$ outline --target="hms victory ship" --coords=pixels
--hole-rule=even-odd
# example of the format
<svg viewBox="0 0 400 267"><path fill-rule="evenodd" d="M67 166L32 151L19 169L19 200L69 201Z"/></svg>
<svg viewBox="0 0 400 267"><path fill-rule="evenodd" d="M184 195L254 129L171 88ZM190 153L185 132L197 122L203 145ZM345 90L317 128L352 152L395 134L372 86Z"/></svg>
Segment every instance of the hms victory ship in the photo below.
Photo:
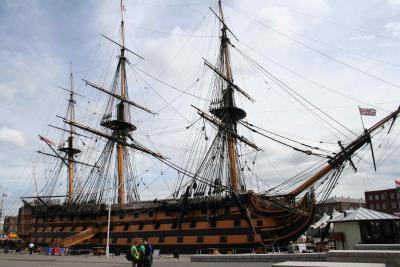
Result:
<svg viewBox="0 0 400 267"><path fill-rule="evenodd" d="M247 112L237 103L238 96L250 102L255 101L249 93L235 82L232 67L231 52L237 39L226 22L221 1L218 1L218 10L210 10L219 23L219 45L216 62L204 61L205 67L212 76L207 110L194 105L193 110L204 125L197 127L199 133L192 138L204 138L204 126L214 131L205 136L207 143L205 149L198 148L200 142L195 141L191 151L194 156L183 165L172 161L160 151L153 151L135 138L135 131L141 127L132 123L131 110L162 116L129 98L128 89L127 67L136 67L128 61L128 55L139 59L142 57L126 47L123 14L121 22L119 42L105 37L119 49L118 61L111 86L106 88L94 82L84 80L85 84L105 98L103 114L98 126L92 127L76 120L74 108L77 95L73 86L72 72L67 113L66 117L60 117L66 127L54 127L66 134L66 142L57 148L45 137L40 137L50 150L39 152L59 161L54 175L63 176L66 169L68 184L66 195L58 196L53 194L58 183L46 183L46 189L31 197L23 197L23 207L19 209L18 235L27 242L43 245L55 244L66 247L92 247L105 246L109 240L111 249L128 247L136 239L147 238L152 245L164 252L178 251L191 252L204 248L237 249L268 248L275 245L284 246L301 235L312 224L316 210L317 194L322 202L327 199L346 166L356 169L353 158L359 151L373 148L372 141L375 136L389 134L400 111L394 111L349 141L338 142L336 151L332 152L265 130L246 120ZM241 132L239 128L291 149L295 153L301 153L308 157L320 157L323 162L273 187L256 191L249 183L245 174L249 160L245 160L245 154L262 153L262 148ZM134 153L148 156L172 170L178 176L177 189L164 199L141 200L137 178L133 172L139 163L134 161ZM79 158L85 149L78 147L78 138L97 138L102 147L95 162L85 162ZM260 72L268 76L269 72L249 57L246 57ZM86 171L76 172L78 166Z"/></svg>

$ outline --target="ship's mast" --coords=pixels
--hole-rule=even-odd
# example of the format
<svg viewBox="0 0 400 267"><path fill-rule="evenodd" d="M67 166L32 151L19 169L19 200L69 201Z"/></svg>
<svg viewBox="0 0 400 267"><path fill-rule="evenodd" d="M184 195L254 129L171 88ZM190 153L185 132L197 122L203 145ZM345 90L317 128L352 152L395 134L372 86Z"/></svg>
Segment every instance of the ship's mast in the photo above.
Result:
<svg viewBox="0 0 400 267"><path fill-rule="evenodd" d="M67 166L68 170L68 189L67 202L70 204L73 198L74 162L75 164L74 157L75 155L81 152L79 149L74 148L74 131L75 131L74 127L71 123L69 126L69 135L67 141L67 145L58 148L59 151L66 153L68 162ZM68 102L67 117L70 121L75 121L75 114L74 107L75 103L74 96L74 85L72 68L72 64L71 62L70 83L70 89L68 90L70 93Z"/></svg>
<svg viewBox="0 0 400 267"><path fill-rule="evenodd" d="M227 35L227 27L224 21L224 16L221 4L221 1L218 2L219 8L219 13L222 24L221 33L221 41L220 54L221 64L223 64L224 75L228 78L227 88L223 89L223 104L222 106L225 110L224 114L224 118L225 126L231 131L235 133L238 131L236 125L237 121L235 117L231 112L235 106L234 95L234 91L232 87L233 81L232 71L230 63L229 43L230 41ZM228 152L229 174L229 179L230 187L232 191L237 191L239 187L237 145L236 139L232 135L227 133L227 146Z"/></svg>
<svg viewBox="0 0 400 267"><path fill-rule="evenodd" d="M118 181L117 186L118 184L118 204L125 204L125 200L126 196L125 191L124 163L125 159L124 158L124 146L118 142L117 147L117 163ZM125 38L124 33L123 4L121 0L120 9L121 7L121 39L122 45L120 51L120 72L121 92L120 96L124 99L126 99L126 71L125 67L126 63L125 52ZM125 113L125 103L121 100L117 106L117 120L122 122L126 122ZM123 141L127 141L125 135L121 135L120 137Z"/></svg>

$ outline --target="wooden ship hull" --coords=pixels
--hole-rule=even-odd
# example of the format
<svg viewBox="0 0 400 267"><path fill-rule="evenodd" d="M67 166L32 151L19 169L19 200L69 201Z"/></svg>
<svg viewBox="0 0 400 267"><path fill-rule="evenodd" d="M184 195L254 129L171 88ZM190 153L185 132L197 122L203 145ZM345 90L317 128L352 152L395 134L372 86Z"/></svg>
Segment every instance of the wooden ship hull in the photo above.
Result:
<svg viewBox="0 0 400 267"><path fill-rule="evenodd" d="M62 118L68 129L55 127L69 133L66 146L59 146L58 153L46 138L40 137L51 149L52 153L38 152L59 159L60 169L67 165L68 191L63 204L57 204L53 198L55 183L50 186L49 194L23 198L24 206L19 210L18 235L25 241L41 246L52 245L87 248L110 245L111 250L128 248L135 239L146 239L162 253L195 253L202 249L240 249L247 250L261 248L270 250L286 246L288 242L296 240L312 223L316 212L315 199L326 199L332 191L347 164L357 170L351 158L357 151L369 145L376 170L372 142L373 135L381 133L384 126L390 122L389 133L399 113L400 108L360 134L353 141L343 144L338 140L339 152L334 152L306 144L263 129L243 120L247 113L236 105L235 94L239 94L250 101L255 102L244 90L234 83L229 48L234 46L228 36L236 38L225 23L220 0L218 14L212 10L221 25L220 45L216 66L204 59L204 63L212 72L212 85L208 111L195 107L200 121L212 125L214 133L211 139L199 130L192 143L200 148L193 151L207 151L200 157L188 158L188 170L177 165L159 153L151 150L134 138L132 133L137 127L131 123L130 108L136 108L156 116L156 113L130 100L127 93L126 64L133 68L125 56L125 52L133 53L138 58L143 58L125 47L123 10L121 1L121 43L103 36L121 48L111 90L85 80L86 84L106 94L108 98L99 129L84 125L75 121L72 69L69 105L66 118ZM300 153L326 159L324 163L300 173L263 193L255 193L247 188L244 173L246 162L239 153L244 148L254 154L263 150L238 131L238 126ZM144 154L168 166L173 172L177 171L181 182L169 200L140 201L136 178L132 167L135 163L128 150ZM94 165L78 161L76 157L81 151L75 147L75 141L77 129L107 141ZM75 184L74 164L83 164L92 168L88 175L80 178L85 182ZM107 181L106 177L113 177L113 181ZM114 204L104 204L111 200Z"/></svg>
<svg viewBox="0 0 400 267"><path fill-rule="evenodd" d="M187 208L183 215L180 202L176 200L145 201L126 204L124 208L112 205L110 224L110 250L128 248L134 240L146 238L152 245L163 253L172 253L176 251L183 253L195 253L202 249L214 248L223 249L243 249L247 250L259 248L264 249L283 247L291 240L297 239L309 226L313 220L315 209L315 203L312 195L306 194L293 211L282 208L278 208L266 197L262 197L250 192L236 197L196 199L189 199ZM83 247L106 246L108 223L108 205L82 205L77 209L72 209L65 205L43 206L45 205L32 206L27 204L19 210L20 230L18 234L27 242L32 242L40 246L53 245Z"/></svg>

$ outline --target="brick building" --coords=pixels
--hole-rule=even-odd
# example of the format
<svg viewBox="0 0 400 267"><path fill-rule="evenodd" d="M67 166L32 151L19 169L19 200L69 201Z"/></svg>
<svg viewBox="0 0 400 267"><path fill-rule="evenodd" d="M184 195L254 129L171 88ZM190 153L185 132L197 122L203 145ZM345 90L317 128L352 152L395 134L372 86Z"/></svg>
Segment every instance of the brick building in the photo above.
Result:
<svg viewBox="0 0 400 267"><path fill-rule="evenodd" d="M335 196L328 199L323 203L318 203L317 206L319 213L317 216L318 218L322 216L324 212L328 214L328 215L332 215L333 210L335 210L342 213L346 210L353 209L357 209L361 207L365 207L365 200L361 198L360 199L356 199L348 197L339 197Z"/></svg>
<svg viewBox="0 0 400 267"><path fill-rule="evenodd" d="M365 192L365 195L367 208L378 211L390 214L399 214L400 212L399 199L400 201L400 195L398 191L395 187L391 189L379 190L375 191L371 191Z"/></svg>
<svg viewBox="0 0 400 267"><path fill-rule="evenodd" d="M5 216L4 221L3 229L4 233L8 234L11 233L16 233L17 231L17 221L18 217L16 216Z"/></svg>

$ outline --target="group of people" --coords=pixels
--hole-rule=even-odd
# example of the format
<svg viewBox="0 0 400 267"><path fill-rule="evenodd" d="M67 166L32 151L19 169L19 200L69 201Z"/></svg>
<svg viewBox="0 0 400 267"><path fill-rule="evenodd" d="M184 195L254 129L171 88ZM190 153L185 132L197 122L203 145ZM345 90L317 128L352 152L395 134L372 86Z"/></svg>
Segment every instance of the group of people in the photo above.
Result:
<svg viewBox="0 0 400 267"><path fill-rule="evenodd" d="M135 240L133 244L130 248L130 253L131 257L132 267L149 267L152 265L153 259L153 249L151 245L146 241L148 240Z"/></svg>

